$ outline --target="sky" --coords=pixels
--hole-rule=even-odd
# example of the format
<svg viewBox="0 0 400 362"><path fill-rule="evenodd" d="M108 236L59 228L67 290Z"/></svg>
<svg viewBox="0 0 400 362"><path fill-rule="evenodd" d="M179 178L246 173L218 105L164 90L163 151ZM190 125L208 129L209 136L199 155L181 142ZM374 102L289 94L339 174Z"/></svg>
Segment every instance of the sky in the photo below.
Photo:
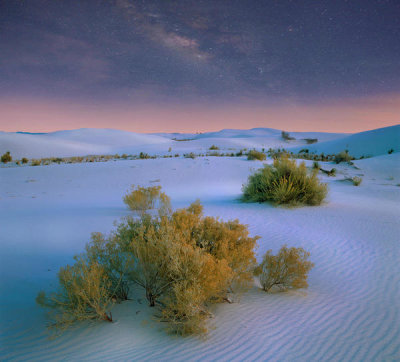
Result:
<svg viewBox="0 0 400 362"><path fill-rule="evenodd" d="M356 132L400 123L400 0L267 0L263 1L227 0L142 0L0 0L0 130L40 132L87 127L124 129L139 132L200 132L231 128L269 127L294 131Z"/></svg>

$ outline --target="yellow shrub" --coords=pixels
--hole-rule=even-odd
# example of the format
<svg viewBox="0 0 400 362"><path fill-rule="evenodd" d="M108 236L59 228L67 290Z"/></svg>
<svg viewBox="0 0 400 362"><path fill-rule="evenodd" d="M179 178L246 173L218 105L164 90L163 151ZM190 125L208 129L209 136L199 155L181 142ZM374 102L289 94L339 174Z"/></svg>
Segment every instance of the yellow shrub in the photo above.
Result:
<svg viewBox="0 0 400 362"><path fill-rule="evenodd" d="M146 187L142 187L138 186L136 189L133 185L131 192L126 195L123 200L128 206L131 210L135 211L142 215L152 209L157 208L160 215L165 215L171 213L170 199L165 193L161 192L161 186Z"/></svg>
<svg viewBox="0 0 400 362"><path fill-rule="evenodd" d="M103 266L96 262L89 263L82 258L76 258L76 262L74 265L61 268L58 274L59 282L59 290L47 296L43 291L39 293L36 300L39 305L50 308L54 311L49 315L52 322L51 326L61 329L65 328L77 321L97 319L102 320L112 321L112 314L107 312L113 303L110 296L112 285L108 278Z"/></svg>
<svg viewBox="0 0 400 362"><path fill-rule="evenodd" d="M272 251L270 250L265 254L262 262L258 267L255 274L259 276L262 287L264 291L269 291L274 285L284 290L289 289L308 288L307 278L308 273L314 264L308 260L310 253L305 251L303 248L289 248L285 245L280 250L276 256L272 255Z"/></svg>

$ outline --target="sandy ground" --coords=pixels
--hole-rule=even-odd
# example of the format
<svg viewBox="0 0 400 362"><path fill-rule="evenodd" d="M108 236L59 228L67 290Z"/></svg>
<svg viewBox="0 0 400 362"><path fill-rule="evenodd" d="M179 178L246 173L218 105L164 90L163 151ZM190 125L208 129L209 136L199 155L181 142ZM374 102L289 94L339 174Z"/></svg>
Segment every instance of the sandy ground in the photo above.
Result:
<svg viewBox="0 0 400 362"><path fill-rule="evenodd" d="M337 167L338 175L334 178L320 177L330 185L326 203L320 206L291 209L273 207L267 204L243 204L238 201L242 185L253 170L262 166L261 162L235 158L159 159L29 167L0 168L0 224L1 360L247 360L317 361L326 360L367 361L392 361L400 359L400 265L400 170L400 153L356 161L356 166L324 164L324 168ZM216 306L208 335L205 339L172 337L165 334L161 325L152 319L152 310L147 306L140 290L133 290L132 300L116 306L113 311L115 323L82 324L51 341L46 332L44 311L35 305L34 298L39 290L54 287L59 267L71 261L74 254L81 252L92 231L109 232L114 221L129 213L121 199L131 184L160 185L171 198L174 208L184 207L199 197L207 215L219 216L225 220L237 218L248 225L252 235L259 235L258 261L267 249L278 250L282 245L301 246L310 251L315 267L309 275L309 289L286 293L266 294L256 286L235 303ZM363 174L363 183L357 188L343 178Z"/></svg>

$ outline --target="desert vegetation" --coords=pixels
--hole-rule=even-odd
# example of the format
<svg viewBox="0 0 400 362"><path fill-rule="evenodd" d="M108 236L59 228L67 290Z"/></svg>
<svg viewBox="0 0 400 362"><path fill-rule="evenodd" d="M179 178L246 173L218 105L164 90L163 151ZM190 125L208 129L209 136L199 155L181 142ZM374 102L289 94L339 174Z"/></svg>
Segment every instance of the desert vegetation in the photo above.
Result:
<svg viewBox="0 0 400 362"><path fill-rule="evenodd" d="M285 141L295 140L295 138L290 136L291 135L287 132L282 130L281 135L282 139L287 140Z"/></svg>
<svg viewBox="0 0 400 362"><path fill-rule="evenodd" d="M318 139L316 138L306 138L303 140L305 140L307 144L313 144L318 142Z"/></svg>
<svg viewBox="0 0 400 362"><path fill-rule="evenodd" d="M314 170L309 176L307 169L303 162L298 166L294 160L285 157L275 159L273 165L266 165L249 177L248 182L243 188L243 200L250 202L271 202L278 205L290 205L294 206L303 205L319 205L325 199L327 192L327 185L319 182L317 175L318 170Z"/></svg>
<svg viewBox="0 0 400 362"><path fill-rule="evenodd" d="M1 159L1 162L6 164L7 163L12 161L12 157L10 153L10 151L5 152L3 155L2 154L0 161Z"/></svg>
<svg viewBox="0 0 400 362"><path fill-rule="evenodd" d="M221 149L217 146L213 144L214 145L210 146L209 150L217 150Z"/></svg>
<svg viewBox="0 0 400 362"><path fill-rule="evenodd" d="M348 150L345 150L335 155L334 161L337 165L338 164L342 162L350 162L350 161L355 159L353 156L349 155L349 154Z"/></svg>
<svg viewBox="0 0 400 362"><path fill-rule="evenodd" d="M277 287L281 290L307 288L308 286L307 280L308 274L314 264L308 260L311 253L305 251L303 248L287 247L285 244L279 251L277 255L273 255L271 249L265 254L261 263L255 270L255 274L259 276L260 283L264 291L269 292L273 287Z"/></svg>
<svg viewBox="0 0 400 362"><path fill-rule="evenodd" d="M247 159L250 160L259 160L261 161L266 160L266 154L262 152L255 150L251 150L248 152Z"/></svg>
<svg viewBox="0 0 400 362"><path fill-rule="evenodd" d="M353 176L355 177L351 177L353 178L351 179L354 186L359 186L361 184L362 180L362 178L357 176Z"/></svg>
<svg viewBox="0 0 400 362"><path fill-rule="evenodd" d="M169 197L158 187L139 187L134 187L124 196L124 203L136 213L123 219L109 235L94 233L84 252L74 258L74 264L60 268L58 275L58 289L50 293L40 292L35 301L49 310L49 327L61 331L77 322L86 320L113 321L111 310L114 304L128 300L132 285L142 288L150 307L155 308L155 318L166 323L168 332L180 335L207 333L207 320L211 314L209 310L210 305L232 300L232 295L243 292L252 286L254 273L258 275L265 291L269 290L273 284L286 288L297 288L306 287L307 272L313 265L305 259L310 255L302 249L288 249L284 246L276 258L268 252L261 264L257 266L254 251L259 236L250 237L248 228L237 220L223 221L218 218L203 215L203 208L198 200L188 207L171 212Z"/></svg>

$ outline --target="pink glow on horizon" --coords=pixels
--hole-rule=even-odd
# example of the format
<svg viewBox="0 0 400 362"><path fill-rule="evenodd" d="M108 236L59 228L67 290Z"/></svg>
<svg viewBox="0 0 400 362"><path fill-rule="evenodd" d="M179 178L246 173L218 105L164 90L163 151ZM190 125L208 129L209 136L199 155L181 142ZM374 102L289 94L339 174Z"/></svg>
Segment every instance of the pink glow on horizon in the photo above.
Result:
<svg viewBox="0 0 400 362"><path fill-rule="evenodd" d="M185 133L215 131L226 128L248 129L258 127L264 127L282 129L290 131L342 132L351 133L400 124L400 95L388 96L312 105L300 105L292 103L269 106L243 104L219 107L206 105L181 106L175 105L132 105L109 103L111 104L89 105L44 100L8 99L0 100L0 130L8 132L22 131L31 132L49 132L58 130L82 128L112 128L144 133L151 132L178 132Z"/></svg>

